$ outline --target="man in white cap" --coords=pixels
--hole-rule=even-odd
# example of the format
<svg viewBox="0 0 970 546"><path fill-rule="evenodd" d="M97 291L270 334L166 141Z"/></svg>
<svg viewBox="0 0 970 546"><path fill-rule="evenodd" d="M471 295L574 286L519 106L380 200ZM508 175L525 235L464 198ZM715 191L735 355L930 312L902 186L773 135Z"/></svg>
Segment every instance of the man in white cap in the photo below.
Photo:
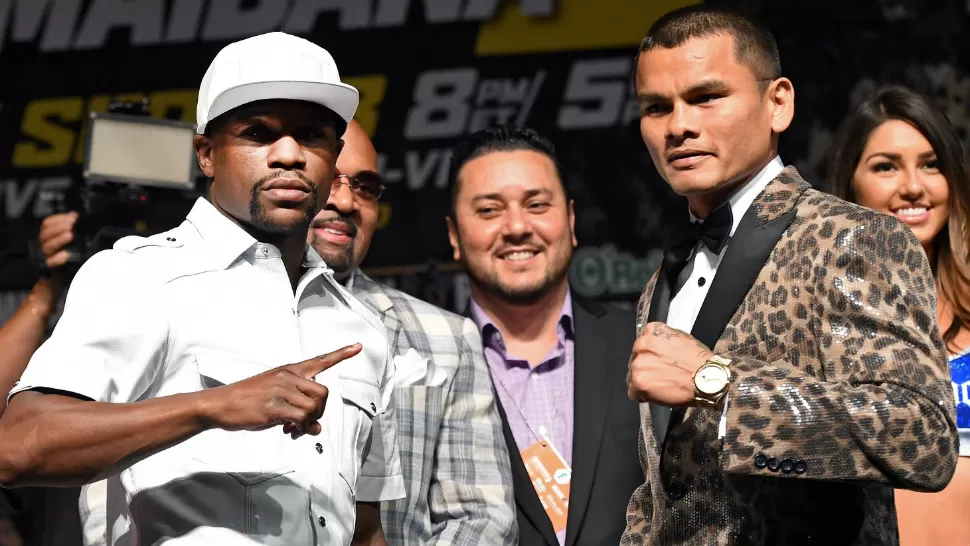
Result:
<svg viewBox="0 0 970 546"><path fill-rule="evenodd" d="M342 82L329 53L305 40L278 32L231 43L215 57L200 87L195 145L201 170L212 179L208 200L200 199L179 228L150 237L127 237L85 262L68 292L64 313L50 338L35 352L0 421L0 485L81 485L107 478L107 544L332 545L385 544L377 503L404 496L390 403L393 373L388 364L386 332L380 320L333 280L332 272L306 243L308 225L329 194L342 135L358 104L358 91Z"/></svg>

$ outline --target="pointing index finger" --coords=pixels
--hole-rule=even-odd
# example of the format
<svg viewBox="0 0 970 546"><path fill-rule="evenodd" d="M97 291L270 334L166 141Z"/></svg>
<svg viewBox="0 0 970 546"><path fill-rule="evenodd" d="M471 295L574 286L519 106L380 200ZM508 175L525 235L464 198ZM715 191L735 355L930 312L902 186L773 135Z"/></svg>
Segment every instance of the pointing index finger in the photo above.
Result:
<svg viewBox="0 0 970 546"><path fill-rule="evenodd" d="M357 354L361 351L362 347L361 343L355 343L324 355L319 356L302 362L295 365L297 374L303 377L310 379L340 362L349 358Z"/></svg>

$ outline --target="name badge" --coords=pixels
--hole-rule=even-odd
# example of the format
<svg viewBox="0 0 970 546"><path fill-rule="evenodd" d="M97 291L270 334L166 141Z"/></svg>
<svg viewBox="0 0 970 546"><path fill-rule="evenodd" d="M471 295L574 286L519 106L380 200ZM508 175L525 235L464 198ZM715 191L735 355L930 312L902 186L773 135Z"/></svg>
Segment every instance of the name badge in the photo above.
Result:
<svg viewBox="0 0 970 546"><path fill-rule="evenodd" d="M571 470L560 454L549 441L542 440L521 451L521 457L539 499L554 529L557 534L566 529L571 479Z"/></svg>

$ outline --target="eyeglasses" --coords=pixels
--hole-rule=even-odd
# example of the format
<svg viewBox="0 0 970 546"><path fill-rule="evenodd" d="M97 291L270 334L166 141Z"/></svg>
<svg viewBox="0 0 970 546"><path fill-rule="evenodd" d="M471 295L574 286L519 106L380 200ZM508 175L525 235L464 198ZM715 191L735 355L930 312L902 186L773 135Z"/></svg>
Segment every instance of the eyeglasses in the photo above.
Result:
<svg viewBox="0 0 970 546"><path fill-rule="evenodd" d="M387 187L382 181L381 177L375 173L363 172L355 176L340 174L335 175L331 191L332 191L342 184L347 184L351 189L356 197L366 201L377 201Z"/></svg>

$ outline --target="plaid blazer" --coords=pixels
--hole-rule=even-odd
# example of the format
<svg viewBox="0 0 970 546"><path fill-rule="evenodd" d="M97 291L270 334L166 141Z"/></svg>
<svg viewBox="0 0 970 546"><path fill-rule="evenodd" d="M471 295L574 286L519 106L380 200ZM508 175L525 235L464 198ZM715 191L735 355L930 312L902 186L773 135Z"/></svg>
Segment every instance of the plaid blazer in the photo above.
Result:
<svg viewBox="0 0 970 546"><path fill-rule="evenodd" d="M518 539L510 463L479 332L471 320L439 308L397 290L380 285L358 270L354 275L351 292L381 317L386 328L393 355L404 355L410 349L431 360L436 368L446 371L444 383L436 386L396 386L393 396L400 454L407 494L406 498L382 504L382 523L389 545L515 545Z"/></svg>

